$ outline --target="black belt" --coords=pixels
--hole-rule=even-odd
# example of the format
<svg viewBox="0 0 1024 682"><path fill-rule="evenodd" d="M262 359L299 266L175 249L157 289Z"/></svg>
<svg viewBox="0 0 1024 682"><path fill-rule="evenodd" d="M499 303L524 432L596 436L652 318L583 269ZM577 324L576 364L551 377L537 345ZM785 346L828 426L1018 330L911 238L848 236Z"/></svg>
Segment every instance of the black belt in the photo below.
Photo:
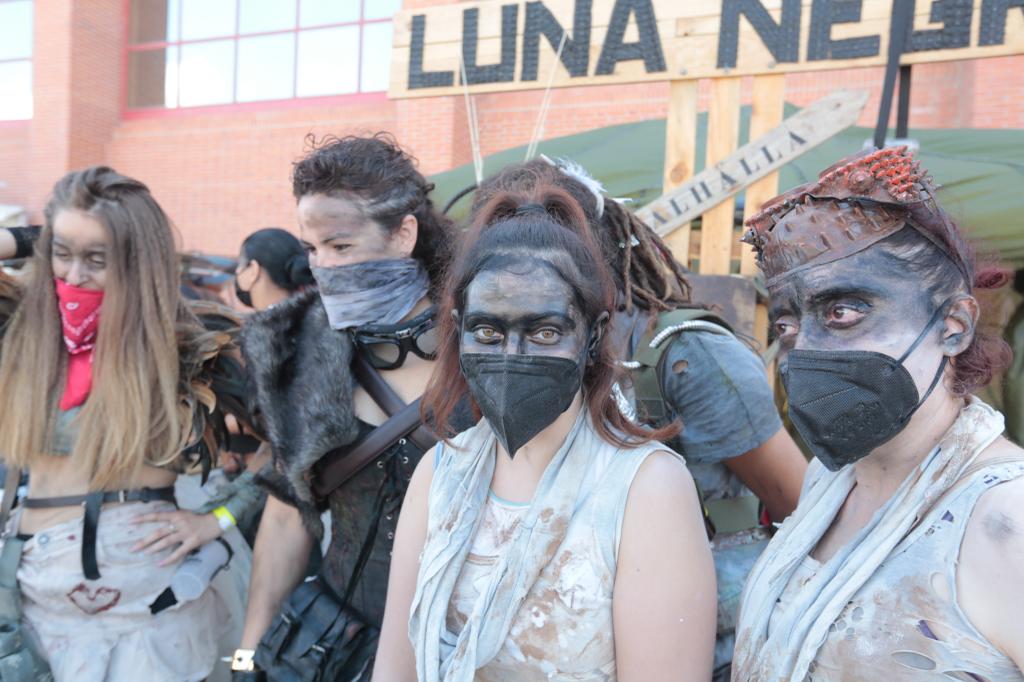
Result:
<svg viewBox="0 0 1024 682"><path fill-rule="evenodd" d="M21 502L25 508L46 508L69 507L82 505L84 508L82 549L81 553L83 573L88 580L96 580L100 578L96 554L96 540L101 506L106 503L142 502L146 503L160 501L175 502L174 486L158 488L144 488L131 490L101 491L80 495L38 498L28 497Z"/></svg>

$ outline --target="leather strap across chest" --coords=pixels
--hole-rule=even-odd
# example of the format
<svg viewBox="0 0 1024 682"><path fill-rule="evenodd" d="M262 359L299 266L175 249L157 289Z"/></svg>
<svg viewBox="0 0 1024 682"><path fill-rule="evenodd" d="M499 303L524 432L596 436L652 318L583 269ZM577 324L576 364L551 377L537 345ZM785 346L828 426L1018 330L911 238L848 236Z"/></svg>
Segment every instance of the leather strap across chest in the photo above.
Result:
<svg viewBox="0 0 1024 682"><path fill-rule="evenodd" d="M358 382L390 418L350 448L327 454L316 466L312 486L318 497L325 498L402 438L406 438L423 451L429 450L437 441L437 437L422 424L420 417L420 398L407 405L361 354L357 354L352 361L353 372Z"/></svg>

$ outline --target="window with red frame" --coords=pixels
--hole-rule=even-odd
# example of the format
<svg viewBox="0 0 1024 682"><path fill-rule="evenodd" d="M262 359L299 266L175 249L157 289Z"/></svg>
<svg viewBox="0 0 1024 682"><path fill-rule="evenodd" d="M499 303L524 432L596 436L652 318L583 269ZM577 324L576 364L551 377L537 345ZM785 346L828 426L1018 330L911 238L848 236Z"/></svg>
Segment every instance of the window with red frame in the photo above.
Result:
<svg viewBox="0 0 1024 682"><path fill-rule="evenodd" d="M0 0L0 121L31 119L33 110L32 75L33 29L33 0Z"/></svg>
<svg viewBox="0 0 1024 682"><path fill-rule="evenodd" d="M190 107L386 91L388 86L393 15L401 8L401 0L131 0L127 62L127 107L133 109Z"/></svg>

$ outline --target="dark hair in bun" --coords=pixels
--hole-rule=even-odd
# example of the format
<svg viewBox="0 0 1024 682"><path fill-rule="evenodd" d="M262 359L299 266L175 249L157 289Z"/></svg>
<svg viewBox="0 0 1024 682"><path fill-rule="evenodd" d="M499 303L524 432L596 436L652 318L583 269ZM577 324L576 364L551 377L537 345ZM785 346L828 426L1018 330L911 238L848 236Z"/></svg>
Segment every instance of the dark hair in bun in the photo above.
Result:
<svg viewBox="0 0 1024 682"><path fill-rule="evenodd" d="M307 255L298 239L292 234L281 228L272 227L258 230L244 240L241 251L245 262L256 260L276 285L290 292L294 292L313 283Z"/></svg>

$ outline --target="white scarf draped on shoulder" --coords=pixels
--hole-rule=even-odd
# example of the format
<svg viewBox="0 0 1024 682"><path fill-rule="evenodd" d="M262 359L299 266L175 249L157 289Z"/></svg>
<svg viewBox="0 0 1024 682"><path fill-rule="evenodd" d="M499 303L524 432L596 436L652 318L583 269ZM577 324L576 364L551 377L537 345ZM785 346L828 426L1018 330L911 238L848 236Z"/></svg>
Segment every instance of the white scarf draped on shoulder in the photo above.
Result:
<svg viewBox="0 0 1024 682"><path fill-rule="evenodd" d="M783 524L749 575L742 598L733 667L733 680L754 681L804 680L821 644L825 641L829 628L847 604L920 519L958 479L977 454L990 445L1004 430L1004 417L979 399L971 398L938 445L909 475L891 498L871 519L866 526L813 576L796 594L792 605L769 626L776 603L802 561L812 552L831 525L856 481L852 465L831 473L816 462L812 464L796 511Z"/></svg>
<svg viewBox="0 0 1024 682"><path fill-rule="evenodd" d="M456 637L446 628L446 615L455 585L481 519L495 467L496 438L485 420L454 439L451 446L443 445L429 494L429 529L421 559L416 592L412 603L409 630L416 657L417 678L422 682L471 682L477 669L495 657L508 637L515 616L544 567L549 564L562 543L580 498L587 493L581 489L589 465L603 449L618 449L597 435L584 408L541 478L532 501L478 599L461 632Z"/></svg>

